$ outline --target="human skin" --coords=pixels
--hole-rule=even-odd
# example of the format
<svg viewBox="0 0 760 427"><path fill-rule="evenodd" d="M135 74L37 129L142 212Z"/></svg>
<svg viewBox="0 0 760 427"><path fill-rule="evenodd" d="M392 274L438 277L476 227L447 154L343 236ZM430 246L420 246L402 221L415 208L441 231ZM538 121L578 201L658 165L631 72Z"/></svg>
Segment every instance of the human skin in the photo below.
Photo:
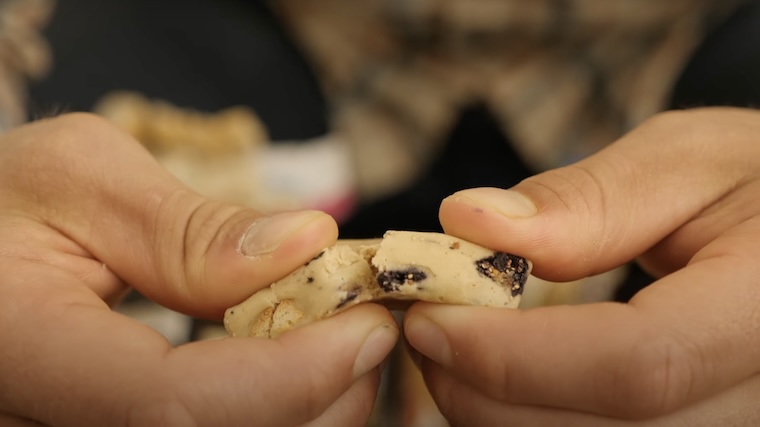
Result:
<svg viewBox="0 0 760 427"><path fill-rule="evenodd" d="M154 330L110 310L130 286L168 308L203 318L221 318L224 310L303 264L337 238L337 227L330 216L311 211L268 216L247 208L215 202L193 193L162 169L136 141L99 118L84 114L70 114L20 127L0 137L0 395L0 425L7 426L290 426L364 426L373 406L379 378L379 367L398 338L396 323L386 310L373 304L300 329L275 340L236 338L191 343L174 348Z"/></svg>
<svg viewBox="0 0 760 427"><path fill-rule="evenodd" d="M522 311L416 304L407 313L404 328L407 342L421 354L419 364L435 401L453 426L607 426L760 426L760 200L760 113L746 109L713 108L664 113L651 119L604 150L576 164L531 177L511 189L469 189L450 196L441 205L440 218L446 232L495 249L516 253L534 261L534 275L556 281L579 279L637 259L657 280L626 304L610 303L536 308Z"/></svg>

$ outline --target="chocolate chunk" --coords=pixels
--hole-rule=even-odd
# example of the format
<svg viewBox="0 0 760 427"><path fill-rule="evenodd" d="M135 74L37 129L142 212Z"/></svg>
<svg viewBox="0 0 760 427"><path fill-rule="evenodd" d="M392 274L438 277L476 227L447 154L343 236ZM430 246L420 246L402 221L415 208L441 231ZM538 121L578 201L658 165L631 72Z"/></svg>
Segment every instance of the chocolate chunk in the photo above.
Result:
<svg viewBox="0 0 760 427"><path fill-rule="evenodd" d="M524 285L528 278L528 264L526 259L521 257L501 252L497 252L492 256L476 261L475 265L479 273L495 281L505 287L509 286L513 296L521 295L523 291Z"/></svg>
<svg viewBox="0 0 760 427"><path fill-rule="evenodd" d="M306 266L307 266L312 262L319 259L320 258L325 254L326 250L324 250L318 254L305 264L303 265Z"/></svg>
<svg viewBox="0 0 760 427"><path fill-rule="evenodd" d="M383 291L388 292L398 291L402 285L416 282L420 282L426 279L427 277L426 273L416 268L410 268L405 270L388 271L380 272L377 276L377 283Z"/></svg>
<svg viewBox="0 0 760 427"><path fill-rule="evenodd" d="M307 277L307 283L313 283L315 279L312 277Z"/></svg>
<svg viewBox="0 0 760 427"><path fill-rule="evenodd" d="M354 300L358 297L360 290L359 286L348 291L345 297L342 298L340 303L337 305L336 309L339 309L343 307L350 302Z"/></svg>

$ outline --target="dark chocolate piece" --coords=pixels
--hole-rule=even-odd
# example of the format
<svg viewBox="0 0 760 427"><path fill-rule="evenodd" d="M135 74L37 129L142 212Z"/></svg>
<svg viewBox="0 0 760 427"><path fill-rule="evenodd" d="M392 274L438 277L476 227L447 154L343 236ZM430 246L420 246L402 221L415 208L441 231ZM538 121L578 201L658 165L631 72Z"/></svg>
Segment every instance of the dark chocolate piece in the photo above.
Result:
<svg viewBox="0 0 760 427"><path fill-rule="evenodd" d="M318 254L306 263L305 262L304 266L307 266L312 262L319 259L320 258L325 254L326 250L323 250Z"/></svg>
<svg viewBox="0 0 760 427"><path fill-rule="evenodd" d="M526 259L521 257L501 252L496 252L493 256L484 258L475 262L476 267L479 273L495 281L503 286L510 286L512 295L514 296L521 295L528 277L526 273L528 270L528 264Z"/></svg>
<svg viewBox="0 0 760 427"><path fill-rule="evenodd" d="M359 286L348 291L345 297L342 298L341 301L335 309L339 309L343 307L350 302L354 300L358 297L360 290Z"/></svg>
<svg viewBox="0 0 760 427"><path fill-rule="evenodd" d="M426 279L427 277L426 273L416 268L410 268L405 270L393 270L381 272L377 275L377 283L383 291L388 292L398 291L402 285L416 282L420 282Z"/></svg>

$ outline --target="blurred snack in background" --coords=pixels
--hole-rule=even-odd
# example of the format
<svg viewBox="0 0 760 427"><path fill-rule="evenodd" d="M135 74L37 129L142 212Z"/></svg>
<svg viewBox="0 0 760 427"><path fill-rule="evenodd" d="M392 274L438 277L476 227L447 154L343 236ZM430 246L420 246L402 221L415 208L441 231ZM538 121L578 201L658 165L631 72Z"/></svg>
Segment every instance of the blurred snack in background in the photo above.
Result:
<svg viewBox="0 0 760 427"><path fill-rule="evenodd" d="M52 64L50 48L46 39L42 36L41 32L51 16L54 4L53 0L2 0L0 4L0 131L4 131L27 121L27 86L29 81L40 80L47 76Z"/></svg>
<svg viewBox="0 0 760 427"><path fill-rule="evenodd" d="M252 110L243 106L232 107L213 113L206 113L190 109L183 109L163 100L149 100L140 93L128 91L117 91L105 95L94 107L94 112L107 118L135 137L153 153L159 155L166 155L178 150L186 151L203 156L226 155L236 155L251 148L257 148L266 143L268 137L264 124Z"/></svg>
<svg viewBox="0 0 760 427"><path fill-rule="evenodd" d="M96 104L93 111L115 123L140 141L166 169L198 193L219 200L246 205L267 212L301 209L318 209L330 213L340 222L350 215L355 203L354 167L348 147L342 141L328 137L294 143L269 141L267 129L257 114L249 108L242 106L230 107L217 112L204 112L178 107L164 100L151 100L136 92L118 91L106 95Z"/></svg>

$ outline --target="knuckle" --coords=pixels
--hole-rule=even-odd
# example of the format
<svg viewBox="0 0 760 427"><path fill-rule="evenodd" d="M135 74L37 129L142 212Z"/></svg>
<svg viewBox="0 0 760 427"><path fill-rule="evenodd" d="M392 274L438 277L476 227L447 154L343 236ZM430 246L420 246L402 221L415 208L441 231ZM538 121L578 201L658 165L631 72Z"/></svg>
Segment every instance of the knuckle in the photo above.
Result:
<svg viewBox="0 0 760 427"><path fill-rule="evenodd" d="M319 369L316 367L303 376L299 380L298 392L288 396L283 396L283 401L287 401L291 403L288 408L289 418L303 423L312 421L320 417L328 406L333 402L328 402L328 398L325 392L325 384L329 384L335 380L327 368ZM288 393L293 392L290 389Z"/></svg>
<svg viewBox="0 0 760 427"><path fill-rule="evenodd" d="M729 122L720 110L705 108L699 108L688 110L672 110L658 113L647 119L631 133L637 135L636 139L631 137L629 143L640 144L643 137L650 146L656 146L657 150L652 150L652 156L676 156L682 162L698 160L716 160L716 154L719 158L731 150L714 150L705 148L714 146L716 138L720 139L725 137L726 127Z"/></svg>
<svg viewBox="0 0 760 427"><path fill-rule="evenodd" d="M92 113L82 112L74 112L72 113L68 113L58 116L53 119L57 125L77 130L88 129L94 126L99 127L105 126L112 127L109 121L102 117Z"/></svg>
<svg viewBox="0 0 760 427"><path fill-rule="evenodd" d="M670 129L674 126L677 126L687 121L692 113L681 110L669 110L667 111L659 112L646 119L641 125L642 128L662 129L660 128Z"/></svg>
<svg viewBox="0 0 760 427"><path fill-rule="evenodd" d="M58 117L22 127L7 135L10 149L7 157L13 160L22 167L35 169L43 173L69 168L83 157L102 145L104 150L109 148L110 136L116 132L117 128L106 120L91 113L70 113Z"/></svg>
<svg viewBox="0 0 760 427"><path fill-rule="evenodd" d="M237 207L206 199L185 188L179 188L174 191L156 198L156 203L150 207L152 214L147 216L145 227L151 232L147 233L152 236L151 243L156 257L157 273L163 282L172 287L181 295L215 304L218 290L207 283L216 279L208 276L206 257L214 243L219 240L225 222L237 212Z"/></svg>
<svg viewBox="0 0 760 427"><path fill-rule="evenodd" d="M685 404L692 397L697 372L701 372L702 358L694 356L694 352L687 349L685 345L673 339L660 339L652 342L644 340L628 355L615 362L614 374L602 381L602 386L598 388L599 397L610 414L628 419L648 419L670 413Z"/></svg>
<svg viewBox="0 0 760 427"><path fill-rule="evenodd" d="M541 199L545 201L547 210L562 212L565 219L565 229L552 236L553 242L563 250L552 253L554 263L576 267L579 259L584 260L596 259L600 252L605 250L604 246L615 241L606 237L609 233L606 213L610 206L608 184L600 175L598 170L579 163L556 169L526 180L524 184L533 187L534 192L541 194ZM582 241L578 241L577 230L587 230Z"/></svg>
<svg viewBox="0 0 760 427"><path fill-rule="evenodd" d="M51 120L49 130L48 137L40 138L38 140L44 149L64 153L69 151L76 146L80 146L84 145L89 146L96 143L105 142L102 136L112 133L117 132L117 128L105 119L92 113L85 113L69 113L57 117Z"/></svg>

